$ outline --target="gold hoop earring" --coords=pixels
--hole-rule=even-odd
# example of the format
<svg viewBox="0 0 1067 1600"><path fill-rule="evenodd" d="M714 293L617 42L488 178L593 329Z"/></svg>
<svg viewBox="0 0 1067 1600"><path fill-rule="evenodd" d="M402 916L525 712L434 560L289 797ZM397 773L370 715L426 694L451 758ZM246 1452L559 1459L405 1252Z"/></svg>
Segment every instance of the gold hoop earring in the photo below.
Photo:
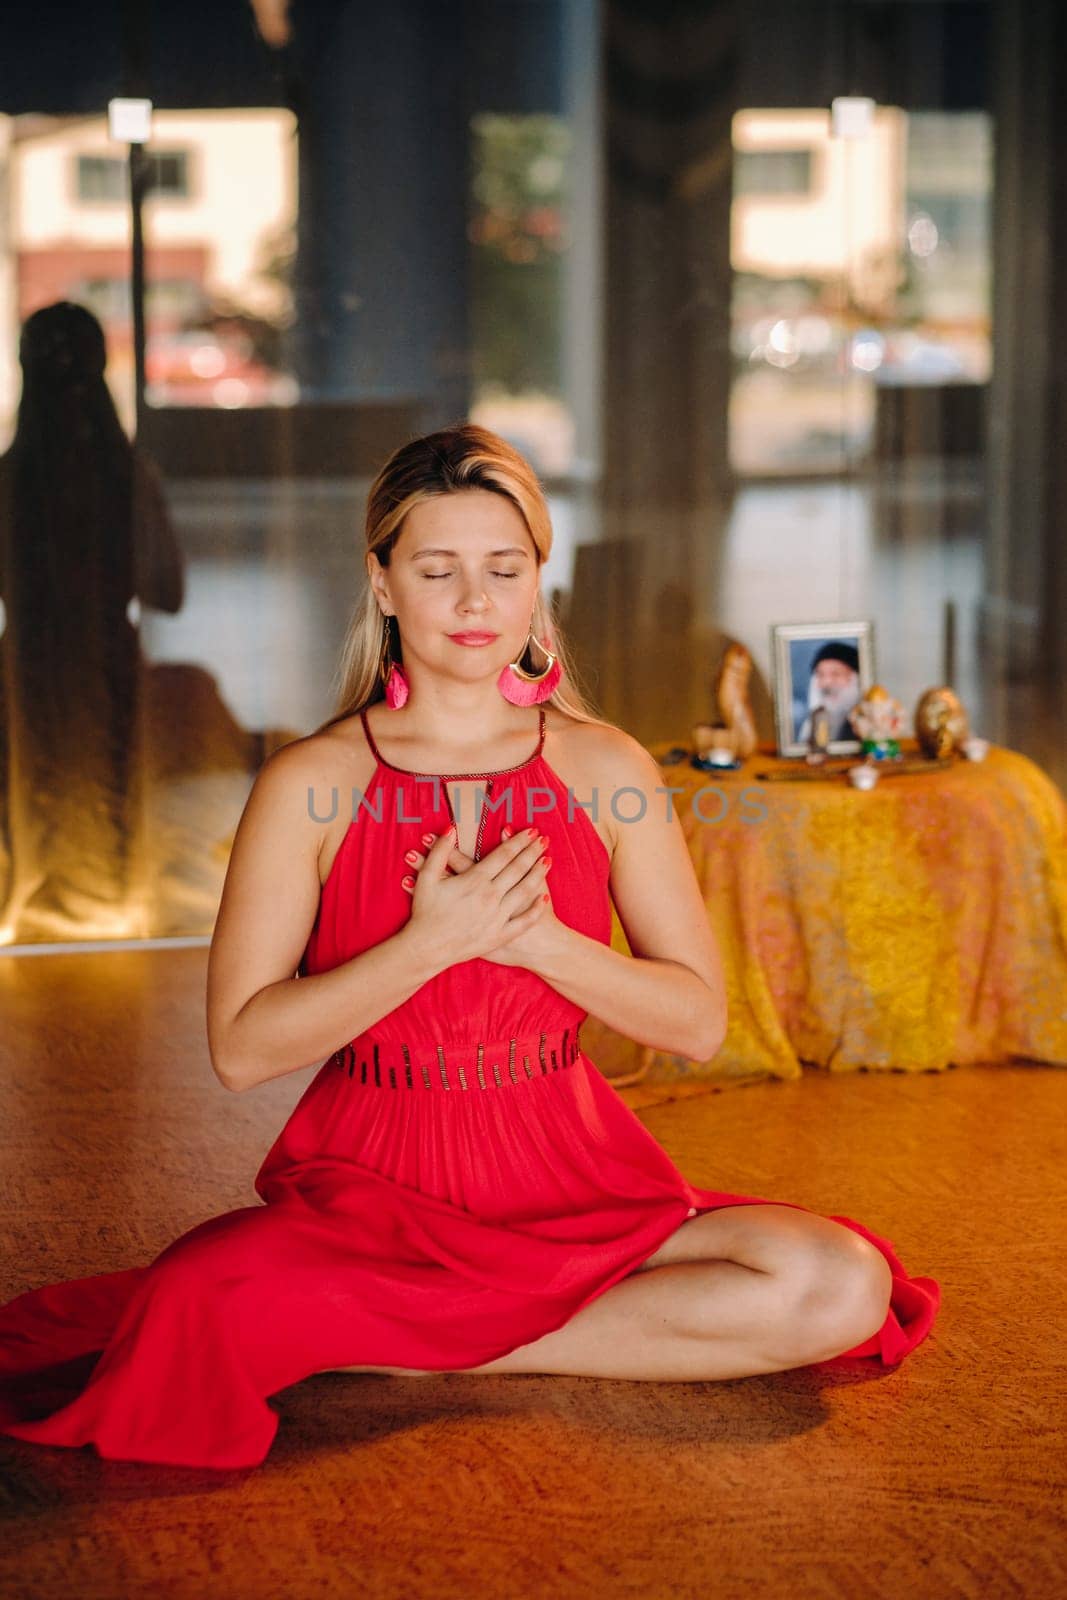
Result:
<svg viewBox="0 0 1067 1600"><path fill-rule="evenodd" d="M498 676L497 687L503 697L515 705L530 705L547 699L555 690L562 676L562 667L554 654L534 636L531 629L517 660L506 664ZM527 672L521 665L521 660L532 638L547 657L547 663L541 671L534 673Z"/></svg>
<svg viewBox="0 0 1067 1600"><path fill-rule="evenodd" d="M538 683L544 680L552 670L557 657L551 652L536 638L531 629L517 658L508 664L511 670L519 677L525 681L533 683ZM547 658L545 666L538 672L528 672L520 665L531 639Z"/></svg>

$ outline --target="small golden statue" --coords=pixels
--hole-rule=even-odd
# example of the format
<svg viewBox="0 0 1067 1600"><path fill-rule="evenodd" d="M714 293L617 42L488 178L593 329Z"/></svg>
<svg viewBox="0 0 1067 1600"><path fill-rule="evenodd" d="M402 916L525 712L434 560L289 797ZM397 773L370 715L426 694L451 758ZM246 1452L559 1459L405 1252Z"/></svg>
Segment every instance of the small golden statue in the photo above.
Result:
<svg viewBox="0 0 1067 1600"><path fill-rule="evenodd" d="M942 686L926 690L919 699L914 718L915 734L921 750L929 758L940 758L954 751L962 751L969 737L969 718L960 700L950 687Z"/></svg>
<svg viewBox="0 0 1067 1600"><path fill-rule="evenodd" d="M830 723L829 714L825 706L818 705L811 711L811 730L806 760L810 765L821 765L827 760L830 741Z"/></svg>
<svg viewBox="0 0 1067 1600"><path fill-rule="evenodd" d="M721 723L734 732L733 743L737 758L745 760L757 748L757 737L754 718L748 694L748 683L752 669L752 659L747 649L737 642L727 646L716 680L714 693Z"/></svg>

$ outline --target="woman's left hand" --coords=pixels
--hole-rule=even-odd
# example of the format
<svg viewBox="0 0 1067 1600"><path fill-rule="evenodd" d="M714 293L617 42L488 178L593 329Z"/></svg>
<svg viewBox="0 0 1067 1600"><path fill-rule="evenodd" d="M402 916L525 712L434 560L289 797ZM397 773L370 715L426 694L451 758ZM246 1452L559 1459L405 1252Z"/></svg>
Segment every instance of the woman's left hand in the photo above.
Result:
<svg viewBox="0 0 1067 1600"><path fill-rule="evenodd" d="M482 959L503 965L522 967L537 972L553 951L558 950L561 939L566 935L566 929L555 914L550 890L547 886L542 892L541 912L524 932L483 954Z"/></svg>
<svg viewBox="0 0 1067 1600"><path fill-rule="evenodd" d="M536 972L539 962L557 949L566 929L555 914L546 878L542 896L541 913L522 934L503 942L480 958L504 965L525 967ZM469 870L476 863L455 845L447 862L450 870L459 873ZM413 871L402 880L402 885L407 893L414 893L414 875L424 858L418 851L409 852L409 864ZM506 825L502 830L502 840L510 838L514 830ZM541 862L531 875L541 876ZM431 836L426 836L423 843L432 842ZM546 857L546 872L550 863L550 857Z"/></svg>

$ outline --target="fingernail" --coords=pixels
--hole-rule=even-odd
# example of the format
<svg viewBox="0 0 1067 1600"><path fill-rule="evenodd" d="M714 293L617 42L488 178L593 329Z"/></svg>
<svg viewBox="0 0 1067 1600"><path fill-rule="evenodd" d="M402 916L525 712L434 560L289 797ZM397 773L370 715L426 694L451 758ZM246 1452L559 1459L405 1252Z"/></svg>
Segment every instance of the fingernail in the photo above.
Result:
<svg viewBox="0 0 1067 1600"><path fill-rule="evenodd" d="M550 895L546 892L542 897L542 901L546 903L550 901Z"/></svg>
<svg viewBox="0 0 1067 1600"><path fill-rule="evenodd" d="M502 830L502 838L509 838L512 832L511 828L505 825Z"/></svg>
<svg viewBox="0 0 1067 1600"><path fill-rule="evenodd" d="M550 855L546 852L542 857L543 863L546 869L550 867L552 859Z"/></svg>
<svg viewBox="0 0 1067 1600"><path fill-rule="evenodd" d="M417 853L411 850L406 852L404 858L408 863L413 865L417 864L418 858Z"/></svg>
<svg viewBox="0 0 1067 1600"><path fill-rule="evenodd" d="M402 885L407 888L412 888L414 885L414 879L409 875L402 878Z"/></svg>
<svg viewBox="0 0 1067 1600"><path fill-rule="evenodd" d="M422 836L422 842L425 844L431 844L435 842L436 836L430 832Z"/></svg>

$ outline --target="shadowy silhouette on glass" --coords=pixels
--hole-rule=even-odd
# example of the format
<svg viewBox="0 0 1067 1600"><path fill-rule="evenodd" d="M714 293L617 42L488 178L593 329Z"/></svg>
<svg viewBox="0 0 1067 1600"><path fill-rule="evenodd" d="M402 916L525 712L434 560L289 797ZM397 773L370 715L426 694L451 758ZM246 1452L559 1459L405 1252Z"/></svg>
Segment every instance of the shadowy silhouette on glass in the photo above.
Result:
<svg viewBox="0 0 1067 1600"><path fill-rule="evenodd" d="M5 941L142 934L145 804L144 679L139 632L139 603L172 613L181 607L184 591L183 565L156 470L126 436L105 380L106 348L102 326L87 308L62 300L32 313L22 327L19 352L23 382L14 440L0 460L0 591L5 623L0 642L0 821L6 862L0 859L0 921Z"/></svg>

